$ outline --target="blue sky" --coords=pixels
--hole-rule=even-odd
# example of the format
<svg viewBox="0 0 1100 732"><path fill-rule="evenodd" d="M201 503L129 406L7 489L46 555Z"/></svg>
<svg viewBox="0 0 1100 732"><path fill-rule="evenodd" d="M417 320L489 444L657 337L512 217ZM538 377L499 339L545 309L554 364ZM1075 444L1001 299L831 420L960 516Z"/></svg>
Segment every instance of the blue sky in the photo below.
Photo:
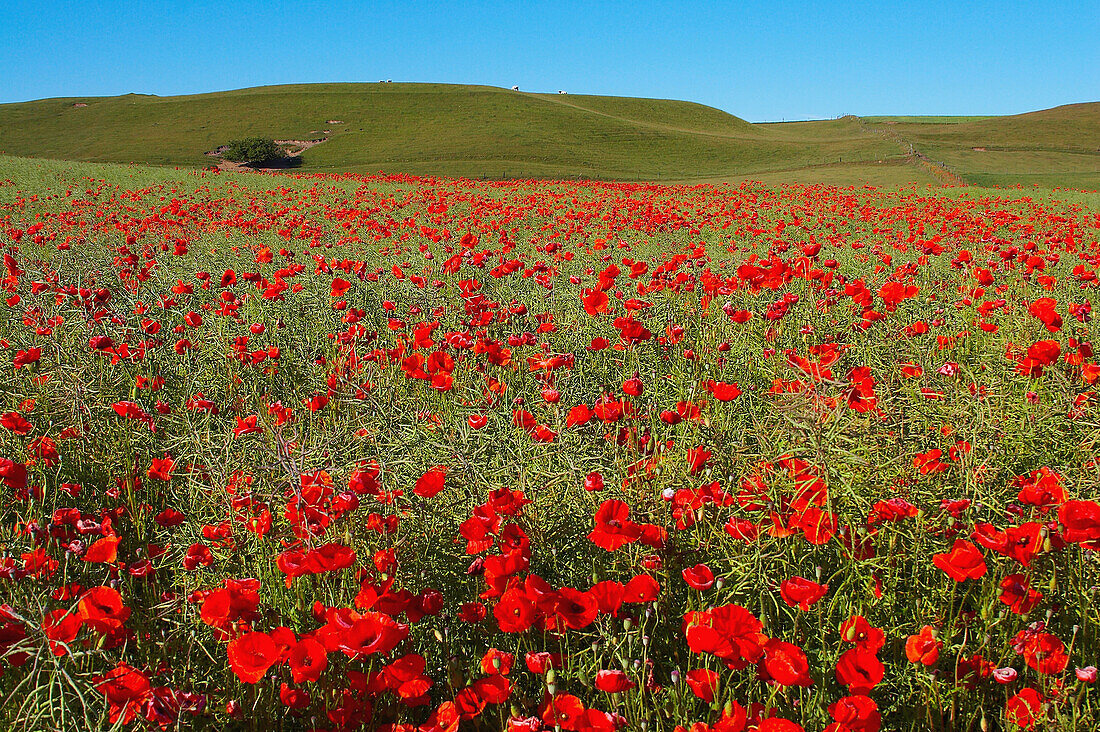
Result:
<svg viewBox="0 0 1100 732"><path fill-rule="evenodd" d="M129 92L174 95L278 83L379 80L472 83L545 91L686 99L714 106L753 121L828 118L843 114L1009 114L1100 98L1100 2L884 2L598 3L556 2L364 2L152 1L128 2L0 1L0 103L56 96L115 95ZM251 34L254 22L268 30Z"/></svg>

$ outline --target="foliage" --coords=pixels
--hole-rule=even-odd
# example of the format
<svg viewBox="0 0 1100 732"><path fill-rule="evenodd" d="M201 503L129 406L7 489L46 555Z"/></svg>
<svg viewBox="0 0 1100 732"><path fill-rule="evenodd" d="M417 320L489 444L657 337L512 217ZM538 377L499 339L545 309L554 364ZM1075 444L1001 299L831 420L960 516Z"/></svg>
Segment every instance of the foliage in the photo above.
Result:
<svg viewBox="0 0 1100 732"><path fill-rule="evenodd" d="M237 162L259 163L280 159L286 156L286 151L271 138L255 137L230 141L222 154L225 159Z"/></svg>

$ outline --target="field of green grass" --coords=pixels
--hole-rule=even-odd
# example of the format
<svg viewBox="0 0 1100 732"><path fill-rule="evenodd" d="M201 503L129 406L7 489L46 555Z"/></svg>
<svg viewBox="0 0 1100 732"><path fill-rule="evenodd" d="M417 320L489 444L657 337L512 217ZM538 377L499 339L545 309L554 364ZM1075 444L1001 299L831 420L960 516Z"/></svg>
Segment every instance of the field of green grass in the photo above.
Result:
<svg viewBox="0 0 1100 732"><path fill-rule="evenodd" d="M1005 186L1033 184L1088 189L1100 188L1100 104L1079 104L1011 117L846 117L834 120L754 124L711 107L684 101L517 92L494 87L438 84L311 84L262 87L173 98L131 94L117 97L61 98L0 105L0 153L25 157L189 167L212 166L217 160L205 154L232 139L256 135L285 140L325 140L302 155L301 172L404 173L476 178L574 178L692 182L731 182L750 180L851 185L891 185L948 182ZM949 173L915 162L909 155L910 147Z"/></svg>
<svg viewBox="0 0 1100 732"><path fill-rule="evenodd" d="M715 109L689 102L593 96L519 93L492 87L427 84L329 84L268 87L190 96L162 97L132 95L108 98L69 98L0 105L0 151L11 155L100 162L131 162L156 165L209 166L215 161L204 154L231 139L258 134L281 139L327 139L302 157L302 172L401 172L472 177L592 178L638 180L737 178L749 174L806 169L828 164L866 162L901 156L898 146L863 128L853 119L813 124L755 125Z"/></svg>
<svg viewBox="0 0 1100 732"><path fill-rule="evenodd" d="M983 185L1026 185L1056 186L1093 190L1100 188L1100 103L1070 105L1019 115L934 123L900 119L890 130L912 143L916 149L933 159L942 162L969 183Z"/></svg>

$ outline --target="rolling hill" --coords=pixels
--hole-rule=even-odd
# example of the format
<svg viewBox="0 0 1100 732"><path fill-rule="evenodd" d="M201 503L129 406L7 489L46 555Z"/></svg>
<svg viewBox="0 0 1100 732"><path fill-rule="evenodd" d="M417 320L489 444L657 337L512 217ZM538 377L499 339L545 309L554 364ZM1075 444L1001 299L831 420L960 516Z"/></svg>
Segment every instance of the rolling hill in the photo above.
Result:
<svg viewBox="0 0 1100 732"><path fill-rule="evenodd" d="M301 172L401 172L473 177L587 178L691 182L741 180L882 184L946 182L1015 183L1095 187L1100 180L1100 104L1075 105L1016 117L982 118L855 118L811 122L752 124L714 108L684 101L517 92L483 85L388 84L311 84L262 87L206 94L168 97L133 94L115 97L59 98L0 105L0 153L68 160L207 167L218 161L205 154L232 139L259 134L281 140L322 141L301 154ZM910 155L910 146L924 157Z"/></svg>

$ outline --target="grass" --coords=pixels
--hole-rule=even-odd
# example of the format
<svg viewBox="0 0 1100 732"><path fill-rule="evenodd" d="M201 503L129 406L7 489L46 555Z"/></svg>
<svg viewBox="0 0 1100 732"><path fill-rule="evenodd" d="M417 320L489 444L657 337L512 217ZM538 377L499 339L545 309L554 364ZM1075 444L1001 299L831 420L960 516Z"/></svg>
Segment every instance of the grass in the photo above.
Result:
<svg viewBox="0 0 1100 732"><path fill-rule="evenodd" d="M258 134L283 139L328 139L303 155L302 172L401 172L473 177L608 178L635 180L701 179L804 168L845 161L869 161L899 155L899 149L854 122L775 126L752 125L729 114L698 104L667 100L518 93L493 87L426 84L326 84L281 86L166 98L136 95L106 98L63 98L0 106L0 150L10 155L102 162L132 162L157 165L208 166L214 161L203 154L230 139Z"/></svg>
<svg viewBox="0 0 1100 732"><path fill-rule="evenodd" d="M954 124L984 120L995 118L990 115L969 116L937 115L895 116L890 115L876 116L861 116L862 121L874 123L940 124Z"/></svg>
<svg viewBox="0 0 1100 732"><path fill-rule="evenodd" d="M1100 187L1100 103L1068 105L1021 115L941 123L900 121L890 130L910 142L922 153L945 164L968 182L983 185L1027 185L1058 186L1094 190Z"/></svg>
<svg viewBox="0 0 1100 732"><path fill-rule="evenodd" d="M933 171L908 159L909 145L967 183L985 185L1033 185L1096 189L1100 184L1100 104L1080 104L1009 117L878 116L802 122L753 124L709 106L674 100L527 93L486 86L431 84L311 84L261 87L207 94L167 97L134 94L102 98L64 98L0 105L0 153L26 157L187 167L211 166L216 160L204 154L232 139L255 135L286 139L326 139L303 154L301 172L404 173L476 178L578 178L653 181L711 182L751 180L849 185L891 185L936 183Z"/></svg>

